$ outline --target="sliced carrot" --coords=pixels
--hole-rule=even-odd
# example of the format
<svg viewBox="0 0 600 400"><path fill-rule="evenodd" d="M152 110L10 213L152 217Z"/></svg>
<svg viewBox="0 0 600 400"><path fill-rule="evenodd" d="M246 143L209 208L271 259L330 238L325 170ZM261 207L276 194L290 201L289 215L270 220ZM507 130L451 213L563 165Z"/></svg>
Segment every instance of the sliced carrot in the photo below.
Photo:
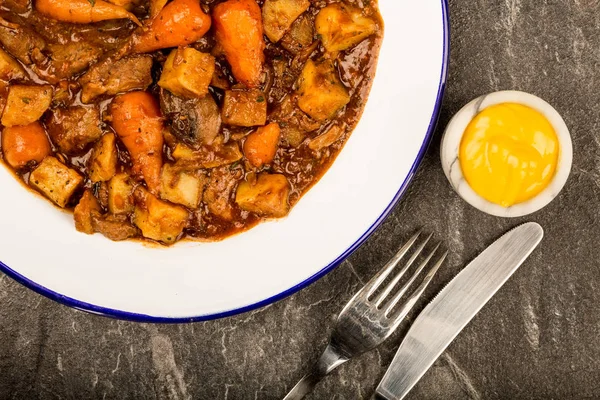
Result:
<svg viewBox="0 0 600 400"><path fill-rule="evenodd" d="M248 136L245 141L243 147L244 154L251 164L256 167L260 167L273 161L277 151L280 135L280 126L276 123L271 123L267 125L259 128Z"/></svg>
<svg viewBox="0 0 600 400"><path fill-rule="evenodd" d="M158 193L160 186L160 175L162 164L163 136L162 132L163 124L159 106L155 98L147 92L138 91L117 96L113 101L110 108L112 119L112 126L130 154L133 164L132 173L143 178L151 192Z"/></svg>
<svg viewBox="0 0 600 400"><path fill-rule="evenodd" d="M229 0L219 4L214 8L213 15L215 27L216 39L223 49L228 62L231 66L233 74L237 80L249 87L257 87L260 83L260 79L265 58L263 51L265 47L261 10L255 0Z"/></svg>
<svg viewBox="0 0 600 400"><path fill-rule="evenodd" d="M198 0L173 0L161 9L158 13L140 33L134 37L133 52L138 53L145 53L165 48L183 46L198 41L210 29L211 23L210 17L203 12L201 8Z"/></svg>
<svg viewBox="0 0 600 400"><path fill-rule="evenodd" d="M95 211L100 212L100 205L98 201L94 196L92 190L86 189L78 204L74 210L74 216L75 226L78 231L88 234L93 234L94 232L92 217L92 212Z"/></svg>
<svg viewBox="0 0 600 400"><path fill-rule="evenodd" d="M61 21L75 23L84 24L114 19L129 19L141 26L141 24L134 14L127 11L124 7L99 0L92 1L88 0L36 0L35 7L39 12L51 18Z"/></svg>
<svg viewBox="0 0 600 400"><path fill-rule="evenodd" d="M22 168L30 162L34 161L38 163L51 153L50 143L42 125L37 121L28 125L22 126L5 127L2 133L2 150L4 158L9 165L16 169Z"/></svg>

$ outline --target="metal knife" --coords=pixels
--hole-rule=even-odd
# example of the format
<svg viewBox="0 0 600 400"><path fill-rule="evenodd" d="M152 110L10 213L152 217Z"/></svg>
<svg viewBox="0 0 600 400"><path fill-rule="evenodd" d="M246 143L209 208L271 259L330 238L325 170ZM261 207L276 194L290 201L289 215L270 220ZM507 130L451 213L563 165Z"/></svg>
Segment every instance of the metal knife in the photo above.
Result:
<svg viewBox="0 0 600 400"><path fill-rule="evenodd" d="M417 317L400 346L390 366L376 390L374 399L397 400L403 399L435 361L468 323L511 276L539 244L543 236L543 229L537 223L525 223L505 234L485 250L462 270L432 301Z"/></svg>

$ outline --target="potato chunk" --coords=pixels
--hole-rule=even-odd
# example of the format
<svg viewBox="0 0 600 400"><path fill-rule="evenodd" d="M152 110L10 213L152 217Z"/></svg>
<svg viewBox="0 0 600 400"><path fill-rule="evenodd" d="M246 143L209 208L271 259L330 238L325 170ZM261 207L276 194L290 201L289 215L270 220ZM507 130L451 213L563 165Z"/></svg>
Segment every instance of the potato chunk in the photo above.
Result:
<svg viewBox="0 0 600 400"><path fill-rule="evenodd" d="M327 6L320 10L315 20L315 24L317 32L321 38L323 44L327 51L332 52L342 51L357 44L377 31L378 27L376 22L372 18L366 17L360 9L341 3L335 3Z"/></svg>
<svg viewBox="0 0 600 400"><path fill-rule="evenodd" d="M179 48L172 51L169 55L165 63L158 85L163 88L178 96L191 98L205 96L208 92L208 87L211 82L215 67L215 58L209 54L202 53L192 48Z"/></svg>
<svg viewBox="0 0 600 400"><path fill-rule="evenodd" d="M1 49L0 50L0 79L7 81L14 79L25 79L26 75L24 70L18 62L11 57L8 53Z"/></svg>
<svg viewBox="0 0 600 400"><path fill-rule="evenodd" d="M264 30L268 38L274 43L278 42L296 19L310 7L310 0L266 0L263 6L262 11Z"/></svg>
<svg viewBox="0 0 600 400"><path fill-rule="evenodd" d="M298 80L298 105L300 109L313 118L317 120L321 121L331 118L343 107L351 100L347 90L341 82L336 71L332 61L327 60L317 64L311 60L308 60Z"/></svg>
<svg viewBox="0 0 600 400"><path fill-rule="evenodd" d="M141 230L144 237L168 244L174 243L182 233L187 223L190 214L183 207L174 205L160 200L139 186L134 193L135 207L133 219L133 223Z"/></svg>
<svg viewBox="0 0 600 400"><path fill-rule="evenodd" d="M259 214L259 215L269 217L284 217L289 211L289 206L288 199L290 188L287 178L281 174L268 174L264 173L257 176L256 182L252 183L245 181L239 184L236 194L236 202L242 209Z"/></svg>
<svg viewBox="0 0 600 400"><path fill-rule="evenodd" d="M122 7L128 10L130 10L139 2L136 0L107 0L108 2Z"/></svg>
<svg viewBox="0 0 600 400"><path fill-rule="evenodd" d="M200 201L205 182L204 176L198 171L187 171L171 164L165 164L162 169L161 178L161 190L160 194L161 198L177 204L183 205L191 209L196 209Z"/></svg>
<svg viewBox="0 0 600 400"><path fill-rule="evenodd" d="M117 153L115 143L115 135L112 133L107 133L97 142L92 151L89 163L89 175L92 182L104 182L109 180L116 174L117 160Z"/></svg>
<svg viewBox="0 0 600 400"><path fill-rule="evenodd" d="M150 11L149 18L154 19L166 5L168 0L150 0L150 4L149 9L150 7Z"/></svg>
<svg viewBox="0 0 600 400"><path fill-rule="evenodd" d="M267 116L267 102L265 94L259 90L227 90L224 97L222 113L222 119L225 124L248 127L265 125Z"/></svg>
<svg viewBox="0 0 600 400"><path fill-rule="evenodd" d="M59 206L63 208L67 205L71 197L75 191L83 181L83 178L74 170L68 167L52 156L48 156L42 162L31 174L29 180L30 185L38 190Z"/></svg>
<svg viewBox="0 0 600 400"><path fill-rule="evenodd" d="M92 211L100 211L100 206L97 200L94 196L91 190L87 189L84 193L78 204L74 210L74 216L75 226L78 231L88 234L92 234L95 232L92 220Z"/></svg>
<svg viewBox="0 0 600 400"><path fill-rule="evenodd" d="M132 194L133 196L133 186L130 181L130 177L125 173L120 173L111 178L108 184L108 207L111 214L125 214L131 212L134 208Z"/></svg>
<svg viewBox="0 0 600 400"><path fill-rule="evenodd" d="M10 86L6 104L1 121L4 126L9 127L17 125L27 125L38 120L49 107L52 100L52 87L47 85L42 86L24 85L13 85Z"/></svg>

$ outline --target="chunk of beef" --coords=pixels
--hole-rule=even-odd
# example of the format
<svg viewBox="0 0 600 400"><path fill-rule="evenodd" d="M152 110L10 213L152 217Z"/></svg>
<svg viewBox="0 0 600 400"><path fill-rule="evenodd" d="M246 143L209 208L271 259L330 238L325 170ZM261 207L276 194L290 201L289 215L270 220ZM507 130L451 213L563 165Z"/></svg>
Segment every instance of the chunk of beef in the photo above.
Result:
<svg viewBox="0 0 600 400"><path fill-rule="evenodd" d="M260 90L253 89L249 90L226 90L223 101L222 117L224 123L230 125L248 127L265 125L267 117L267 101L264 93Z"/></svg>
<svg viewBox="0 0 600 400"><path fill-rule="evenodd" d="M82 72L92 64L98 60L102 53L102 49L94 46L84 41L78 42L69 42L65 44L51 44L47 47L50 53L50 71L56 79L61 80L70 78L75 75Z"/></svg>
<svg viewBox="0 0 600 400"><path fill-rule="evenodd" d="M160 95L160 99L161 111L166 118L173 134L184 143L197 149L202 145L206 145L211 144L220 132L221 124L221 117L219 109L212 95L208 94L200 98L184 99L171 93L167 90L161 88Z"/></svg>
<svg viewBox="0 0 600 400"><path fill-rule="evenodd" d="M111 240L116 241L121 241L138 235L138 229L130 223L128 217L125 215L101 214L97 211L91 211L91 220L94 231L102 234Z"/></svg>
<svg viewBox="0 0 600 400"><path fill-rule="evenodd" d="M314 22L310 14L306 13L294 21L289 31L285 34L281 40L281 45L292 54L296 55L311 45L314 40Z"/></svg>
<svg viewBox="0 0 600 400"><path fill-rule="evenodd" d="M20 14L25 13L30 10L31 0L3 0L1 3L3 7L13 13Z"/></svg>
<svg viewBox="0 0 600 400"><path fill-rule="evenodd" d="M55 145L63 152L67 154L75 154L84 150L88 145L101 137L102 132L99 108L95 106L74 106L72 107L55 109L47 119L46 124L49 135Z"/></svg>
<svg viewBox="0 0 600 400"><path fill-rule="evenodd" d="M291 147L298 147L305 138L307 133L317 130L321 127L321 123L311 118L298 108L296 104L296 95L288 95L276 106L269 118L271 121L278 122L281 127L281 137L284 144Z"/></svg>
<svg viewBox="0 0 600 400"><path fill-rule="evenodd" d="M46 49L47 44L43 38L28 28L15 24L10 24L11 26L0 25L0 44L11 54L20 61L26 65L30 65L37 61L42 61L41 59L45 57L41 52Z"/></svg>
<svg viewBox="0 0 600 400"><path fill-rule="evenodd" d="M204 192L203 199L211 213L219 217L224 220L229 221L233 219L232 193L237 184L239 178L238 176L239 172L231 169L227 166L213 169L206 188Z"/></svg>
<svg viewBox="0 0 600 400"><path fill-rule="evenodd" d="M203 146L196 150L189 147L183 144L177 144L172 153L172 157L177 160L179 165L183 166L189 169L209 169L231 164L240 160L243 156L237 141L230 141L224 144L222 137L218 137L211 145Z"/></svg>
<svg viewBox="0 0 600 400"><path fill-rule="evenodd" d="M287 94L293 90L293 86L297 79L298 74L289 67L288 59L282 57L272 59L270 65L272 73L272 84L268 91L269 104L275 103L284 98Z"/></svg>
<svg viewBox="0 0 600 400"><path fill-rule="evenodd" d="M109 58L91 67L79 80L82 87L81 99L83 103L90 103L100 96L106 95L111 96L124 92L135 90L145 90L152 82L151 70L152 64L152 57L147 55L139 55L115 61Z"/></svg>
<svg viewBox="0 0 600 400"><path fill-rule="evenodd" d="M114 213L112 209L110 209L110 205L109 192L110 188L107 182L96 182L92 188L95 196L103 209L108 209ZM112 184L112 179L111 182Z"/></svg>
<svg viewBox="0 0 600 400"><path fill-rule="evenodd" d="M342 138L345 132L345 124L342 124L342 126L338 125L334 125L329 128L325 132L309 141L308 146L310 149L317 152L325 148L330 146Z"/></svg>

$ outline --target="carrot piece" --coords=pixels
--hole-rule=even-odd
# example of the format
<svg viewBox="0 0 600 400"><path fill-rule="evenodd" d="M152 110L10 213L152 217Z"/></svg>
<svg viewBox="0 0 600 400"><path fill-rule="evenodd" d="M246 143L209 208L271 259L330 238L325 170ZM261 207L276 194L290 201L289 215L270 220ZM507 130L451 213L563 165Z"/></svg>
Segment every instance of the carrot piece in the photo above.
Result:
<svg viewBox="0 0 600 400"><path fill-rule="evenodd" d="M259 128L248 136L245 141L243 147L244 154L251 164L256 167L260 167L273 161L276 153L280 136L280 126L276 123L271 123L267 125Z"/></svg>
<svg viewBox="0 0 600 400"><path fill-rule="evenodd" d="M213 15L215 27L216 39L223 49L228 62L231 66L233 74L237 80L249 87L257 87L260 83L260 78L265 57L263 52L265 47L261 11L255 0L229 0L219 4L214 8Z"/></svg>
<svg viewBox="0 0 600 400"><path fill-rule="evenodd" d="M74 220L76 229L81 232L88 234L94 234L95 231L93 227L92 212L95 211L100 212L100 205L98 201L94 196L92 190L86 189L78 204L74 210Z"/></svg>
<svg viewBox="0 0 600 400"><path fill-rule="evenodd" d="M87 0L36 0L35 7L39 12L49 17L57 20L66 22L84 24L114 19L129 19L141 27L140 21L123 7L100 0L91 1Z"/></svg>
<svg viewBox="0 0 600 400"><path fill-rule="evenodd" d="M132 173L142 177L152 193L158 193L160 186L160 176L162 164L163 136L162 132L163 124L159 106L155 98L147 92L138 91L127 93L116 97L111 104L110 111L112 118L112 126L131 155L133 167Z"/></svg>
<svg viewBox="0 0 600 400"><path fill-rule="evenodd" d="M138 53L145 53L165 48L183 46L193 43L203 37L206 32L210 29L211 23L210 17L203 12L198 1L199 0L173 0L161 9L158 13L155 18L151 19L149 25L139 34L134 37L133 52Z"/></svg>
<svg viewBox="0 0 600 400"><path fill-rule="evenodd" d="M34 161L38 163L51 153L50 143L42 125L37 121L28 125L22 126L5 127L2 133L2 149L6 162L11 166L16 169L24 167L30 162Z"/></svg>

